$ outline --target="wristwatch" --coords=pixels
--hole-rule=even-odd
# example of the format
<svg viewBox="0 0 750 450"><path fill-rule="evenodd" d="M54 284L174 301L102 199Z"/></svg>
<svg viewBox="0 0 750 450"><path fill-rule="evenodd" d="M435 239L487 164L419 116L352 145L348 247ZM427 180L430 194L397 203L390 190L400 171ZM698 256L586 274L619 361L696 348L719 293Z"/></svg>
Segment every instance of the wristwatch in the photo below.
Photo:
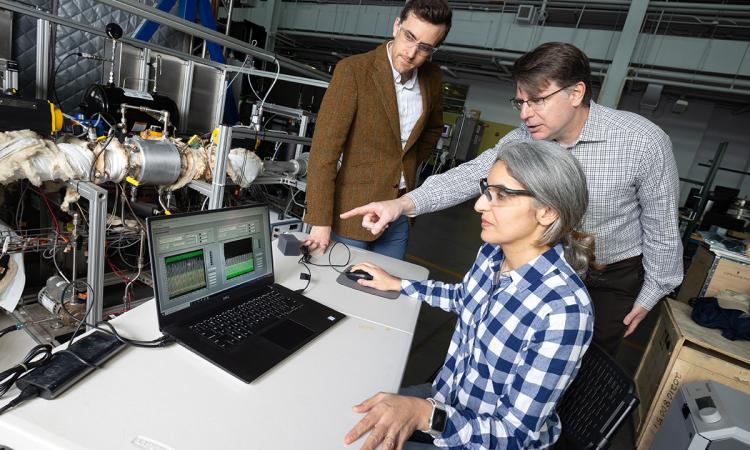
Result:
<svg viewBox="0 0 750 450"><path fill-rule="evenodd" d="M444 405L432 398L426 398L432 404L432 410L428 425L428 429L422 431L434 437L440 436L445 430L447 422L447 413Z"/></svg>

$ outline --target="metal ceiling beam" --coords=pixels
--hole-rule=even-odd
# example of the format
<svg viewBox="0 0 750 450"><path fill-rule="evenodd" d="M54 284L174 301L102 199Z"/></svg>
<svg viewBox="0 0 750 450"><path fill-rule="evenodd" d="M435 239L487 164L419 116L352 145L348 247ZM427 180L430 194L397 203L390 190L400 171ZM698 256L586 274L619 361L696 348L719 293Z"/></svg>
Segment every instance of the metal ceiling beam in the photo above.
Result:
<svg viewBox="0 0 750 450"><path fill-rule="evenodd" d="M716 86L671 80L660 79L640 76L630 76L625 79L629 80L650 83L662 84L664 85L682 87L728 94L750 96L750 89L739 89L727 87Z"/></svg>
<svg viewBox="0 0 750 450"><path fill-rule="evenodd" d="M624 85L640 30L644 20L649 2L648 0L634 0L631 4L621 33L618 42L612 61L603 82L602 87L597 99L598 103L611 108L617 108Z"/></svg>

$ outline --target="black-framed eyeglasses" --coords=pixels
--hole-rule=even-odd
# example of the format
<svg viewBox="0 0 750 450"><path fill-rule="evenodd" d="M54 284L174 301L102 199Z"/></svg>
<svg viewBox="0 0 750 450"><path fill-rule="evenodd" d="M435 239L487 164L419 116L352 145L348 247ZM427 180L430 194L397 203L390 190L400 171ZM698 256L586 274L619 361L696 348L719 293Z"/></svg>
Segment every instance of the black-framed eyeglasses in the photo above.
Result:
<svg viewBox="0 0 750 450"><path fill-rule="evenodd" d="M516 98L513 98L509 100L514 109L521 111L524 104L525 103L534 110L538 111L544 108L546 100L556 94L572 86L565 86L551 93L541 97L537 97L524 100Z"/></svg>
<svg viewBox="0 0 750 450"><path fill-rule="evenodd" d="M488 184L487 178L482 178L479 183L480 187L480 193L488 200L490 204L497 204L510 197L520 195L525 196L534 197L533 193L527 190L512 189L508 188L503 185L492 185Z"/></svg>
<svg viewBox="0 0 750 450"><path fill-rule="evenodd" d="M416 46L418 51L419 52L427 56L434 54L438 50L435 46L421 42L409 31L405 29L399 24L399 30L402 34L410 47Z"/></svg>

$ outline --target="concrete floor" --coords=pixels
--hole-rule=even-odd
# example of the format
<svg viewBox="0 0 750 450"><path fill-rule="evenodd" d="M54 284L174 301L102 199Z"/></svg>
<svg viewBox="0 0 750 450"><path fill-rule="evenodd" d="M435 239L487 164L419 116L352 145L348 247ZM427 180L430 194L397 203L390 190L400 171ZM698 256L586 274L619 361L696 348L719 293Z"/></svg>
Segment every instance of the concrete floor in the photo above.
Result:
<svg viewBox="0 0 750 450"><path fill-rule="evenodd" d="M473 201L464 203L443 211L418 217L412 227L406 259L411 262L422 265L430 269L430 278L447 282L456 282L461 280L472 264L481 243L479 215L473 210ZM455 316L437 309L422 305L410 355L402 383L405 386L422 383L430 379L442 365L455 324ZM656 314L649 314L633 335L624 341L617 356L618 361L631 375L635 373L649 337L655 324ZM612 443L610 450L629 450L634 448L633 424L629 420L619 431Z"/></svg>

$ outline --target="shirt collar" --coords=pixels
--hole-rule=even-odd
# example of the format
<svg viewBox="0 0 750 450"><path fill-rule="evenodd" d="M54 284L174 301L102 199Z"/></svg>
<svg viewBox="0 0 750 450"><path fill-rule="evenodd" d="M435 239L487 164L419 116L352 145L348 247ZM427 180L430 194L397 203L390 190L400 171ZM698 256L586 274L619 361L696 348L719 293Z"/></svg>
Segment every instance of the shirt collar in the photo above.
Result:
<svg viewBox="0 0 750 450"><path fill-rule="evenodd" d="M389 62L396 85L401 86L406 89L412 89L416 82L418 74L418 68L415 68L410 79L405 83L401 84L402 75L394 68L391 56L391 47L394 41L389 41L386 46L388 63Z"/></svg>
<svg viewBox="0 0 750 450"><path fill-rule="evenodd" d="M513 270L509 271L506 275L510 277L514 285L523 284L526 286L533 284L552 270L556 269L559 265L560 260L564 260L564 250L563 245L559 243L542 254L523 265ZM499 257L493 265L493 269L499 270L504 259L504 254L501 248L498 246Z"/></svg>
<svg viewBox="0 0 750 450"><path fill-rule="evenodd" d="M581 142L588 142L605 141L607 140L606 133L607 132L606 128L600 125L601 120L601 106L597 104L592 100L590 102L588 116L583 128L578 138L573 145L573 146Z"/></svg>

